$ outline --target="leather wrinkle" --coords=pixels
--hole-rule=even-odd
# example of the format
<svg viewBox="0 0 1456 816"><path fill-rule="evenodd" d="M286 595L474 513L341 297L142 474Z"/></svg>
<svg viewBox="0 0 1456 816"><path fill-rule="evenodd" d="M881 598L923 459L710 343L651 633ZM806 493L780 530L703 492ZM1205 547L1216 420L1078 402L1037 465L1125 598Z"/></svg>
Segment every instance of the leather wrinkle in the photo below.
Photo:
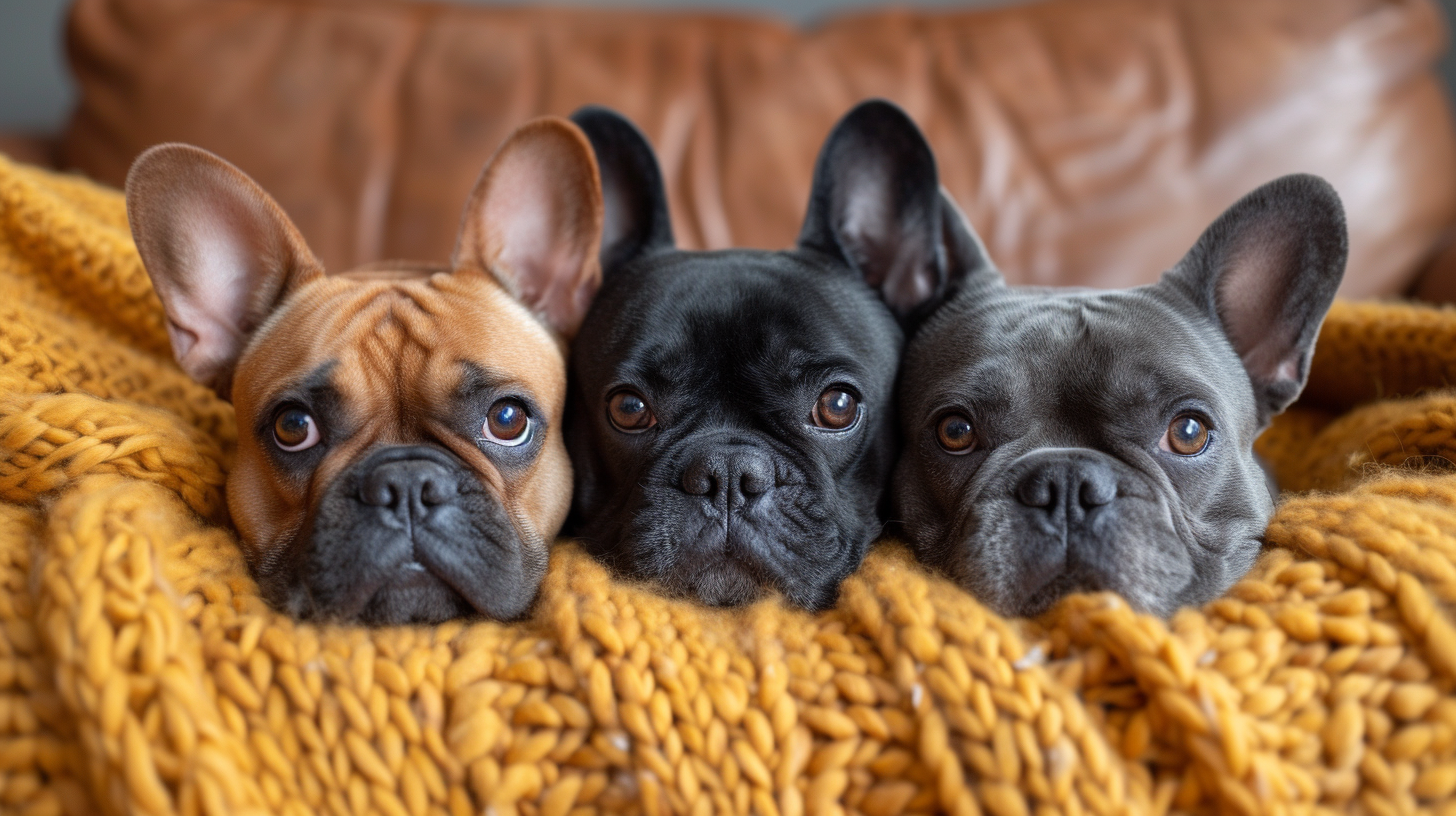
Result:
<svg viewBox="0 0 1456 816"><path fill-rule="evenodd" d="M60 163L115 186L136 154L157 141L186 140L229 158L278 198L328 268L346 268L382 257L447 258L469 184L512 126L538 114L567 114L586 103L613 107L640 125L659 151L672 216L683 248L790 247L807 199L816 148L834 121L859 99L881 95L903 105L929 135L947 190L960 202L1010 282L1118 287L1150 282L1171 266L1217 213L1257 185L1289 172L1312 172L1330 180L1351 207L1351 268L1342 296L1395 296L1417 285L1433 295L1456 288L1456 255L1424 272L1456 217L1456 130L1433 68L1446 37L1433 0L1053 0L993 9L856 11L801 29L763 17L714 13L456 6L382 0L365 4L247 0L77 0L68 27L69 53L80 91L78 109L57 149ZM303 83L310 106L289 108L284 92ZM375 62L361 61L361 39L375 50Z"/></svg>

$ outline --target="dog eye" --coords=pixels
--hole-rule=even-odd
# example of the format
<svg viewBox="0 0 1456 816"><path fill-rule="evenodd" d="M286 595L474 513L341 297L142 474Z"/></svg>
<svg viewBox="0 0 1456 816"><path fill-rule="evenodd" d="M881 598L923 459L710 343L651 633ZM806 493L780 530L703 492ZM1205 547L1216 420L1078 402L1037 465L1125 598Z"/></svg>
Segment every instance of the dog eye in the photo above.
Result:
<svg viewBox="0 0 1456 816"><path fill-rule="evenodd" d="M529 437L530 422L526 406L519 400L512 398L505 398L497 401L490 407L484 427L484 434L486 439L496 444L511 447L523 444Z"/></svg>
<svg viewBox="0 0 1456 816"><path fill-rule="evenodd" d="M608 400L608 419L617 430L627 433L639 433L656 425L656 418L643 397L635 391L624 389L613 393Z"/></svg>
<svg viewBox="0 0 1456 816"><path fill-rule="evenodd" d="M1172 421L1160 447L1180 455L1189 456L1199 454L1208 446L1209 430L1206 424L1196 416L1188 414L1181 414Z"/></svg>
<svg viewBox="0 0 1456 816"><path fill-rule="evenodd" d="M289 452L298 452L315 446L320 440L320 435L316 424L312 416L302 409L295 407L289 407L281 410L276 414L273 425L274 442L283 450Z"/></svg>
<svg viewBox="0 0 1456 816"><path fill-rule="evenodd" d="M961 455L967 453L974 447L976 440L973 426L968 418L961 414L950 414L941 419L937 427L937 434L939 443L946 452L956 455Z"/></svg>
<svg viewBox="0 0 1456 816"><path fill-rule="evenodd" d="M821 394L815 405L812 417L815 425L824 429L838 431L847 429L853 424L858 415L859 402L855 396L842 387L831 387Z"/></svg>

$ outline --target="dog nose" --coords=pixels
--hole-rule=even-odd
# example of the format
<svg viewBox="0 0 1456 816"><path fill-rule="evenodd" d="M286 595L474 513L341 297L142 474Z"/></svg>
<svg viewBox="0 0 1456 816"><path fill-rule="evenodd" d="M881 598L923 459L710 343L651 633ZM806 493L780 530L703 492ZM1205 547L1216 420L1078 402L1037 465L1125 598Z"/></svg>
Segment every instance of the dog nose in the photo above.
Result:
<svg viewBox="0 0 1456 816"><path fill-rule="evenodd" d="M391 509L397 514L411 514L420 518L429 513L431 508L448 502L458 494L457 482L448 469L436 462L420 459L405 459L386 462L375 467L360 483L360 500L366 505Z"/></svg>
<svg viewBox="0 0 1456 816"><path fill-rule="evenodd" d="M1117 496L1117 477L1109 465L1100 460L1077 457L1046 462L1026 473L1017 485L1014 492L1018 501L1026 507L1042 510L1053 515L1065 514L1068 521L1080 521L1100 507L1110 504Z"/></svg>
<svg viewBox="0 0 1456 816"><path fill-rule="evenodd" d="M692 458L682 472L680 483L683 490L690 495L700 496L715 504L726 503L731 507L740 506L770 490L774 484L773 464L766 454L750 446L735 446L727 449L720 448L702 453Z"/></svg>

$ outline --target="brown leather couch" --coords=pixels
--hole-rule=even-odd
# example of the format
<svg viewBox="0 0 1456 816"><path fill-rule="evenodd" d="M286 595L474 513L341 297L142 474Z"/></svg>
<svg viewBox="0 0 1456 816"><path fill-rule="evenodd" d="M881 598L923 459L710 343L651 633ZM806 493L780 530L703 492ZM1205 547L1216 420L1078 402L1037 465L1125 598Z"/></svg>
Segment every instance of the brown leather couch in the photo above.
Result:
<svg viewBox="0 0 1456 816"><path fill-rule="evenodd" d="M53 143L0 143L118 186L136 154L157 141L182 140L210 148L241 166L282 202L330 269L385 257L442 259L449 253L460 206L480 167L509 130L529 117L598 102L619 109L644 127L662 158L681 245L783 247L794 240L807 197L813 158L831 123L861 97L884 96L901 104L921 123L937 151L944 183L965 209L1012 282L1123 286L1151 280L1180 257L1205 225L1236 197L1278 174L1305 170L1328 178L1345 198L1351 229L1351 262L1343 293L1355 297L1412 294L1456 300L1456 251L1444 247L1456 214L1456 131L1433 65L1446 45L1444 20L1431 0L1054 0L997 10L861 13L804 32L763 18L698 14L475 7L381 0L77 0L67 32L70 57L80 88L79 106L67 130Z"/></svg>

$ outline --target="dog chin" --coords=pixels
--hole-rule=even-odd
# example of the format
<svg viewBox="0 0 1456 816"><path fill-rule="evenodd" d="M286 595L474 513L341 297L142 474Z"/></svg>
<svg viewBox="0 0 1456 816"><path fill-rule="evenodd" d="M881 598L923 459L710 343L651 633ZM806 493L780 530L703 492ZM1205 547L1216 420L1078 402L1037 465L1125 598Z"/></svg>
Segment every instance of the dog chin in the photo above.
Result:
<svg viewBox="0 0 1456 816"><path fill-rule="evenodd" d="M441 579L414 561L400 568L402 573L375 592L358 615L359 623L372 625L433 624L456 618L476 616L480 614L458 593Z"/></svg>
<svg viewBox="0 0 1456 816"><path fill-rule="evenodd" d="M746 604L762 596L765 591L764 581L755 569L730 555L722 554L715 558L703 560L698 563L681 565L677 574L671 582L680 594L692 596L706 605L718 607L731 607Z"/></svg>
<svg viewBox="0 0 1456 816"><path fill-rule="evenodd" d="M417 562L403 562L383 581L373 586L353 585L347 607L337 604L321 606L308 587L299 582L290 587L286 597L271 597L270 601L294 617L303 620L380 626L414 624L434 624L461 617L475 617L481 614L464 597L438 576ZM271 595L264 584L265 595Z"/></svg>
<svg viewBox="0 0 1456 816"><path fill-rule="evenodd" d="M838 525L830 519L804 514L803 520L784 514L782 507L770 514L763 507L753 519L735 519L731 527L690 507L668 506L655 511L634 513L634 522L622 529L615 546L607 552L627 555L604 558L628 575L657 582L673 595L694 598L709 606L735 606L752 602L772 590L781 591L790 603L813 611L831 607L836 598L838 583L858 566L870 535L864 535L865 545L854 549Z"/></svg>
<svg viewBox="0 0 1456 816"><path fill-rule="evenodd" d="M1167 512L1157 501L1130 506L1124 518L1101 526L1091 535L1064 542L1048 539L1046 534L1008 516L985 518L970 526L975 532L962 537L948 570L954 579L999 615L1037 618L1070 593L1111 592L1122 596L1135 610L1166 617L1180 605L1194 578L1192 547L1167 520ZM1026 554L1052 551L1063 548L1061 557L1039 561Z"/></svg>
<svg viewBox="0 0 1456 816"><path fill-rule="evenodd" d="M760 597L775 584L773 567L767 560L769 547L783 547L770 536L742 528L730 531L719 523L674 525L671 529L655 529L626 534L636 538L622 543L639 548L641 543L655 540L676 543L671 547L639 549L634 571L637 575L654 580L673 595L693 598L709 606L728 607L749 603ZM650 558L652 550L671 554L666 558Z"/></svg>
<svg viewBox="0 0 1456 816"><path fill-rule="evenodd" d="M274 564L257 576L262 588L287 595L280 605L296 617L375 625L437 622L463 616L511 620L525 613L534 597L545 565L544 552L538 560L517 531L503 506L462 474L460 494L433 507L425 518L400 519L392 508L367 506L358 501L358 477L351 472L331 486L301 538L304 542L291 559Z"/></svg>

